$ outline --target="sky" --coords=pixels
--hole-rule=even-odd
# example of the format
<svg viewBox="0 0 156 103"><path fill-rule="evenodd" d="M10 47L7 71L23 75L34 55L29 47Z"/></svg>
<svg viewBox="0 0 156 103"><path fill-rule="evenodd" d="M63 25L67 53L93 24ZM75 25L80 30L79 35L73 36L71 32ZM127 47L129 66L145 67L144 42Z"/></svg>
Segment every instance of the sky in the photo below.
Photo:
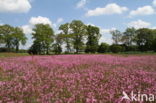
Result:
<svg viewBox="0 0 156 103"><path fill-rule="evenodd" d="M39 23L48 24L55 30L55 34L56 32L57 34L59 25L67 22L71 22L73 20L80 20L87 24L98 26L102 35L100 42L105 42L109 44L113 43L112 42L110 31L113 30L117 29L121 31L123 31L128 27L135 27L136 29L143 28L149 28L153 29L156 28L156 0L0 0L0 25L7 24L9 24L13 26L17 26L22 28L28 39L28 40L25 46L21 46L20 48L25 49L29 48L32 44L31 33L33 32L32 29L34 25Z"/></svg>

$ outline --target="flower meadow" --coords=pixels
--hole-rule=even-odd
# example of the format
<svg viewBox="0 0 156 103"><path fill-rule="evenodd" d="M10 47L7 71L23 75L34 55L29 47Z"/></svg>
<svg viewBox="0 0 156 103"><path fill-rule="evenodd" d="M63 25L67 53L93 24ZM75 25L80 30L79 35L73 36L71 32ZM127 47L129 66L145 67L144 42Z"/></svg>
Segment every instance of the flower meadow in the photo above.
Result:
<svg viewBox="0 0 156 103"><path fill-rule="evenodd" d="M156 56L151 55L145 56L131 56L109 55L57 55L59 56L53 55L55 56L27 56L23 57L1 58L0 61L0 103L133 103L125 100L121 101L122 96L122 92L124 91L129 94L131 91L144 93L148 94L152 93L156 95ZM146 103L144 102L133 102L136 103Z"/></svg>

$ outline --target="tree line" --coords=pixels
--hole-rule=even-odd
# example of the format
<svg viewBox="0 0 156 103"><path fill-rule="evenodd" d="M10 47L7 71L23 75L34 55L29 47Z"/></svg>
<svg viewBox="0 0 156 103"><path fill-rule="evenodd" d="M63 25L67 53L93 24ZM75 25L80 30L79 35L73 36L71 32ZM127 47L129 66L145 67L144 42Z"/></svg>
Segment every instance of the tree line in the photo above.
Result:
<svg viewBox="0 0 156 103"><path fill-rule="evenodd" d="M25 35L26 34L24 34L22 29L18 27L13 27L9 25L5 24L7 25L0 25L0 51L3 52L17 52L19 51L19 47L20 45L24 45L25 44L27 39Z"/></svg>
<svg viewBox="0 0 156 103"><path fill-rule="evenodd" d="M46 24L37 24L34 26L32 35L33 43L31 47L29 48L28 53L33 54L52 54L50 53L61 54L64 50L66 54L67 53L97 53L114 52L112 53L131 51L142 51L140 52L149 51L156 51L156 30L154 29L144 28L138 29L132 28L128 28L123 32L116 30L111 31L113 43L112 45L105 43L104 42L99 44L99 41L101 37L100 30L100 28L96 26L89 25L85 25L82 21L78 20L73 20L72 22L63 24L59 26L59 33L55 34L53 29L50 25ZM21 28L17 27L13 27L9 25L1 25L0 28L0 51L5 52L3 51L12 52L19 52L19 45L23 45L25 44L27 39Z"/></svg>

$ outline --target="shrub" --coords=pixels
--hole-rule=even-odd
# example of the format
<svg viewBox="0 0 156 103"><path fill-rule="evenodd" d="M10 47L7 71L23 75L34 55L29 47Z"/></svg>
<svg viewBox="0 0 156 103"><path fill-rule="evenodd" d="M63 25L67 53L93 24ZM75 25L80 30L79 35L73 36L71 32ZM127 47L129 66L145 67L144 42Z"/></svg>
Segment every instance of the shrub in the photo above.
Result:
<svg viewBox="0 0 156 103"><path fill-rule="evenodd" d="M153 49L156 53L156 38L153 42Z"/></svg>
<svg viewBox="0 0 156 103"><path fill-rule="evenodd" d="M98 52L100 53L104 53L109 51L109 44L105 43L101 43L101 45L99 45Z"/></svg>
<svg viewBox="0 0 156 103"><path fill-rule="evenodd" d="M9 52L11 51L7 48L0 48L0 52Z"/></svg>
<svg viewBox="0 0 156 103"><path fill-rule="evenodd" d="M123 51L123 50L122 46L113 44L113 46L112 44L110 48L111 52L116 53Z"/></svg>

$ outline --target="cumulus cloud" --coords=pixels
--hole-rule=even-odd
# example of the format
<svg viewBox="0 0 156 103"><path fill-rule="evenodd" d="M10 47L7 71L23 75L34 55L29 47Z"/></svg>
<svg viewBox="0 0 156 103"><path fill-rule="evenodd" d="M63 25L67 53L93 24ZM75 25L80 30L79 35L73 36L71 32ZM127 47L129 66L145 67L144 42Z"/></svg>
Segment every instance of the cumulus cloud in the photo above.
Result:
<svg viewBox="0 0 156 103"><path fill-rule="evenodd" d="M128 27L133 27L137 29L142 28L146 28L151 26L152 25L148 22L140 20L136 20L138 21L133 21L129 23L128 22Z"/></svg>
<svg viewBox="0 0 156 103"><path fill-rule="evenodd" d="M99 43L102 43L103 42L111 45L113 43L113 39L112 41L111 36L109 37L102 36L99 41Z"/></svg>
<svg viewBox="0 0 156 103"><path fill-rule="evenodd" d="M28 23L28 24L22 26L20 27L24 30L23 31L26 35L28 39L28 43L27 41L26 46L22 47L24 46L20 47L21 48L26 49L30 47L32 44L33 42L31 33L32 35L33 31L34 30L32 30L34 26L34 25L39 24L50 24L48 25L53 26L52 22L49 18L40 16L36 17L31 17Z"/></svg>
<svg viewBox="0 0 156 103"><path fill-rule="evenodd" d="M116 28L112 28L110 29L103 29L99 30L101 31L101 34L108 34L112 31L117 29Z"/></svg>
<svg viewBox="0 0 156 103"><path fill-rule="evenodd" d="M0 0L0 12L6 13L4 12L18 13L23 13L27 12L31 9L31 5L29 0Z"/></svg>
<svg viewBox="0 0 156 103"><path fill-rule="evenodd" d="M52 23L49 18L40 16L36 17L32 17L29 21L29 22L31 25L42 24L50 24L48 25L52 26Z"/></svg>
<svg viewBox="0 0 156 103"><path fill-rule="evenodd" d="M30 34L34 31L32 31L32 26L30 25L24 25L20 28L22 28L24 33L26 34Z"/></svg>
<svg viewBox="0 0 156 103"><path fill-rule="evenodd" d="M153 0L153 5L156 6L156 0Z"/></svg>
<svg viewBox="0 0 156 103"><path fill-rule="evenodd" d="M86 14L86 16L93 16L106 15L117 14L121 14L129 9L126 7L122 7L114 3L110 4L109 4L102 8L99 7L93 10L89 10Z"/></svg>
<svg viewBox="0 0 156 103"><path fill-rule="evenodd" d="M0 26L3 25L2 21L0 19Z"/></svg>
<svg viewBox="0 0 156 103"><path fill-rule="evenodd" d="M100 43L104 42L110 44L114 43L113 42L112 37L112 35L110 35L110 32L114 30L115 30L117 29L113 27L109 29L106 29L100 28L100 32L102 35L102 36L99 41Z"/></svg>
<svg viewBox="0 0 156 103"><path fill-rule="evenodd" d="M82 8L86 5L87 1L88 0L81 0L78 2L76 7L78 8Z"/></svg>
<svg viewBox="0 0 156 103"><path fill-rule="evenodd" d="M143 6L145 7L140 7L135 10L131 11L129 15L131 16L135 16L140 15L140 16L145 15L151 15L155 13L155 9L154 11L153 7L149 6Z"/></svg>
<svg viewBox="0 0 156 103"><path fill-rule="evenodd" d="M52 23L49 18L40 16L36 17L31 17L29 21L29 24L25 25L24 25L21 27L23 30L25 34L31 34L33 32L32 29L34 26L34 25L39 24L50 24L48 25L52 26Z"/></svg>
<svg viewBox="0 0 156 103"><path fill-rule="evenodd" d="M56 23L58 24L64 21L64 19L62 18L58 18Z"/></svg>

